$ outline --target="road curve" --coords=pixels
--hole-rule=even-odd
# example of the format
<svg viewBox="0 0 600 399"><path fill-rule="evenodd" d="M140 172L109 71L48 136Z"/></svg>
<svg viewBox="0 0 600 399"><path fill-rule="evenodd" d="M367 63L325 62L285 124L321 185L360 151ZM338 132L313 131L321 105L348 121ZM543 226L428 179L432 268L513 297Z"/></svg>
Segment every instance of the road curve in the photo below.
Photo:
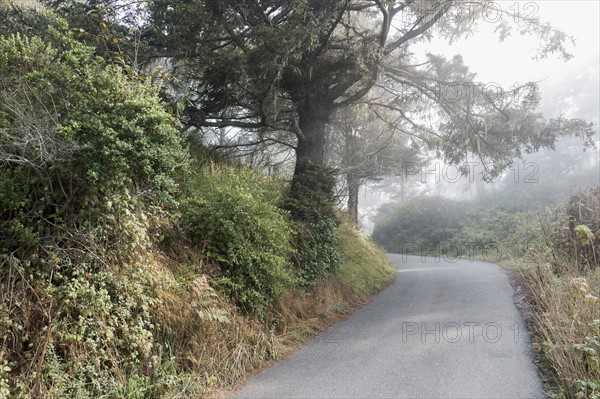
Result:
<svg viewBox="0 0 600 399"><path fill-rule="evenodd" d="M368 305L357 311L347 320L337 324L284 361L252 377L234 398L538 398L544 397L541 382L532 359L525 326L513 303L513 292L506 275L498 266L489 263L466 260L450 261L430 257L426 258L391 254L389 258L397 267L397 280L381 293Z"/></svg>

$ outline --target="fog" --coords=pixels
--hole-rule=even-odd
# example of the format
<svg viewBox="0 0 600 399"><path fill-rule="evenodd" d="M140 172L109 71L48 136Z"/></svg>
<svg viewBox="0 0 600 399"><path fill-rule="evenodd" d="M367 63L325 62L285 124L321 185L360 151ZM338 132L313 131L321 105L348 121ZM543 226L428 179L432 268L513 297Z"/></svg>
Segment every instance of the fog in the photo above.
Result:
<svg viewBox="0 0 600 399"><path fill-rule="evenodd" d="M484 21L470 37L451 43L438 38L415 46L415 53L429 53L440 54L448 58L459 54L471 70L476 73L478 80L487 84L508 88L534 81L541 97L539 109L547 119L562 116L569 118L581 118L594 123L597 132L600 119L599 42L599 3L594 1L544 1L530 2L521 1L517 2L498 2L498 8L516 9L531 18L531 23L549 22L574 38L568 50L574 56L566 62L556 58L535 59L535 52L539 42L538 38L523 36L510 37L501 42L494 30L494 25ZM555 150L543 150L515 160L515 165L501 177L492 182L483 182L480 177L468 176L457 177L455 168L435 158L433 154L424 154L429 160L428 165L419 165L418 170L405 179L404 196L425 195L438 195L460 200L473 200L482 192L493 192L509 185L519 185L515 189L533 192L540 186L553 185L557 193L556 198L565 198L577 190L600 184L600 145L584 152L581 140L563 136L556 144ZM373 218L380 206L393 200L400 200L400 177L389 177L380 182L371 182L361 188L359 207L360 222L363 229L369 233L373 226ZM594 140L598 144L598 132ZM481 172L473 168L476 174ZM490 15L490 19L498 17Z"/></svg>

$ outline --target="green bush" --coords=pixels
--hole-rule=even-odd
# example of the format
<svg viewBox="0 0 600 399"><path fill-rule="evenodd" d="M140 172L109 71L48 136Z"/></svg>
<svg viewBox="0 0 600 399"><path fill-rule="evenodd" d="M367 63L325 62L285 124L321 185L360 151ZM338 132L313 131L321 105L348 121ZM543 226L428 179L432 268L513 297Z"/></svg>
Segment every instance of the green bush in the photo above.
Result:
<svg viewBox="0 0 600 399"><path fill-rule="evenodd" d="M16 33L20 33L29 36L35 35L40 36L47 34L48 26L55 22L48 14L28 7L20 7L13 4L9 1L0 2L0 35L5 36Z"/></svg>
<svg viewBox="0 0 600 399"><path fill-rule="evenodd" d="M333 193L336 180L333 171L326 167L306 160L299 160L295 168L304 170L302 174L296 174L293 179L289 194L284 203L284 208L289 210L293 221L294 237L293 242L295 250L294 264L300 273L301 283L306 287L321 278L336 272L340 264L339 239L337 232L339 221L334 212L333 199Z"/></svg>
<svg viewBox="0 0 600 399"><path fill-rule="evenodd" d="M13 35L0 37L0 396L29 397L116 397L131 378L148 379L156 365L154 330L150 309L158 304L151 269L139 256L150 244L149 230L157 217L174 204L175 176L185 157L174 121L164 110L156 89L145 79L128 75L126 71L94 56L92 49L73 40L65 24L58 21L47 32L48 38Z"/></svg>
<svg viewBox="0 0 600 399"><path fill-rule="evenodd" d="M395 203L382 207L375 221L375 226L372 236L375 242L392 252L423 251L437 251L440 245L448 243L462 228L462 219L465 211L460 203L441 197L418 197L403 203Z"/></svg>
<svg viewBox="0 0 600 399"><path fill-rule="evenodd" d="M93 55L93 50L73 40L63 24L59 29L48 28L54 45L39 38L14 35L0 38L0 165L0 234L3 238L0 245L7 252L32 244L32 240L49 222L60 223L65 216L85 211L91 214L111 195L127 193L143 204L163 206L171 203L175 184L172 176L185 160L179 135L173 120L165 113L155 88L145 79L130 79L120 67L108 64Z"/></svg>
<svg viewBox="0 0 600 399"><path fill-rule="evenodd" d="M276 190L266 185L265 181L249 169L220 167L222 168L205 168L194 178L190 180L186 198L182 203L182 222L185 229L196 244L203 246L207 258L216 262L220 267L219 285L241 308L250 313L263 313L276 297L281 295L285 287L293 282L293 274L289 266L289 261L292 250L290 243L290 232L285 213L276 206L279 198Z"/></svg>
<svg viewBox="0 0 600 399"><path fill-rule="evenodd" d="M300 279L300 283L303 287L307 287L316 282L320 279L337 272L341 263L341 256L339 246L339 237L337 231L338 221L324 216L322 219L311 223L306 223L298 222L292 223L294 253L293 262L299 274Z"/></svg>

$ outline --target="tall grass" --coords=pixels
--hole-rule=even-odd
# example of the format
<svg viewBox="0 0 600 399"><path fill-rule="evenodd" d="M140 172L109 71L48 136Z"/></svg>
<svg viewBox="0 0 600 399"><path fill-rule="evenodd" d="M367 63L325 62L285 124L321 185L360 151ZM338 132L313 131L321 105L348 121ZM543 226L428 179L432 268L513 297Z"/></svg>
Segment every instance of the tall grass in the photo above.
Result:
<svg viewBox="0 0 600 399"><path fill-rule="evenodd" d="M533 294L535 332L538 338L536 345L543 353L546 365L555 373L560 390L557 397L600 399L600 265L598 261L598 249L600 242L600 188L595 188L574 195L565 206L557 210L551 223L543 227L544 241L534 255L534 265L524 272Z"/></svg>
<svg viewBox="0 0 600 399"><path fill-rule="evenodd" d="M555 373L562 391L560 395L569 398L600 398L600 300L600 270L595 270L582 274L575 265L564 262L561 275L557 275L548 263L536 265L525 272L533 292L535 313L534 320L539 340L537 346L542 352L547 363Z"/></svg>

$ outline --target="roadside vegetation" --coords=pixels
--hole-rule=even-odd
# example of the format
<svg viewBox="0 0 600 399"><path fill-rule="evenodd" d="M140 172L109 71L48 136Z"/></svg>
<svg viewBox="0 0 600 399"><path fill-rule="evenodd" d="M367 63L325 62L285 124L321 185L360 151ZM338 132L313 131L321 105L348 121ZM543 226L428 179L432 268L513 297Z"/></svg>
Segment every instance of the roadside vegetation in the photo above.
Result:
<svg viewBox="0 0 600 399"><path fill-rule="evenodd" d="M546 363L554 372L561 388L555 397L580 398L600 398L600 186L574 194L567 203L558 208L555 215L544 228L540 245L531 258L531 266L524 271L525 276L533 294L533 305L536 312L534 318L537 349L542 352Z"/></svg>
<svg viewBox="0 0 600 399"><path fill-rule="evenodd" d="M340 214L331 213L328 225L317 231L329 238L322 245L309 220L292 219L288 199L289 184L283 180L267 178L243 165L213 161L186 140L176 116L159 97L160 88L151 78L98 56L95 49L74 39L73 31L64 21L47 19L47 28L37 32L2 32L0 47L0 398L197 398L227 387L273 358L280 358L318 331L365 301L392 280L394 273L384 254L364 237ZM304 259L313 259L309 268L304 267ZM322 208L333 205L324 198Z"/></svg>
<svg viewBox="0 0 600 399"><path fill-rule="evenodd" d="M439 196L421 195L402 202L394 202L384 205L377 216L372 236L375 241L391 252L414 254L428 254L434 256L449 258L477 258L495 262L512 262L516 264L523 260L541 232L539 225L540 217L546 216L535 210L522 208L517 205L490 197L486 197L473 201L458 201Z"/></svg>

